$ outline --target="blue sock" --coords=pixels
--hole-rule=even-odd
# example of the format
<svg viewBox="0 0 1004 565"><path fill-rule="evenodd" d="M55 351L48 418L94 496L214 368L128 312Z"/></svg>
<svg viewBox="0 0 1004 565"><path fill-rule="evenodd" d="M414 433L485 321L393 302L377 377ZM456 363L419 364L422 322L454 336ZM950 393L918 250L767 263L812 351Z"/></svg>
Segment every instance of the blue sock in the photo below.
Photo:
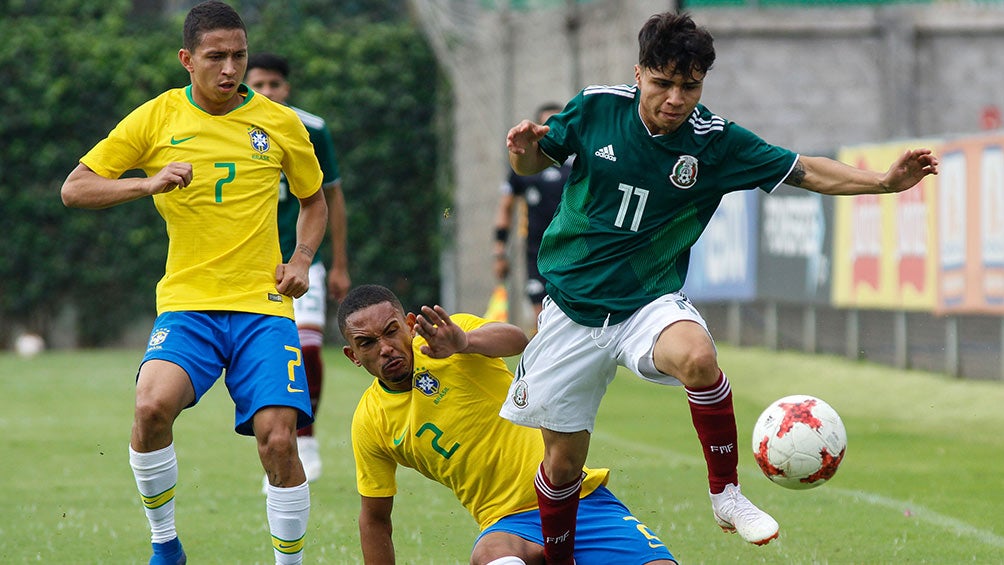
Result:
<svg viewBox="0 0 1004 565"><path fill-rule="evenodd" d="M179 539L175 538L163 543L153 543L153 554L150 560L150 565L186 565L187 558Z"/></svg>

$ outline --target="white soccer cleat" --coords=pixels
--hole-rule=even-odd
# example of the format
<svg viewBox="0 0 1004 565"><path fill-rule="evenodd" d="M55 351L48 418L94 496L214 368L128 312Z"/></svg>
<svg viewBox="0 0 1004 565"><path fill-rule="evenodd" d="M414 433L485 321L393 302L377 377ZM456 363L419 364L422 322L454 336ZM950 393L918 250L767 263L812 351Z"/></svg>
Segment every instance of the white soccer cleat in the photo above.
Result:
<svg viewBox="0 0 1004 565"><path fill-rule="evenodd" d="M723 492L719 494L710 494L714 515L718 524L724 532L734 533L738 532L745 541L757 545L764 545L779 536L779 525L770 515L756 507L741 493L738 485L728 484Z"/></svg>
<svg viewBox="0 0 1004 565"><path fill-rule="evenodd" d="M316 438L312 436L297 436L297 447L302 465L308 482L312 482L321 476L322 464L319 452L319 444Z"/></svg>

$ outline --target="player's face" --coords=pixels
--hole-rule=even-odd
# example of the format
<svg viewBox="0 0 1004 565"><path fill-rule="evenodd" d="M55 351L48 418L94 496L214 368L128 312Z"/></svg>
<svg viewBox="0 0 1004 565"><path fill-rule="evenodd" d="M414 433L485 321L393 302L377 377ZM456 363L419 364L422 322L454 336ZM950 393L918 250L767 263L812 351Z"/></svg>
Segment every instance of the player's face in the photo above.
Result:
<svg viewBox="0 0 1004 565"><path fill-rule="evenodd" d="M179 53L179 59L191 75L193 99L201 108L212 114L222 114L236 107L241 102L235 96L244 77L247 64L247 41L245 31L238 29L218 29L203 33L197 47L192 51L183 48Z"/></svg>
<svg viewBox="0 0 1004 565"><path fill-rule="evenodd" d="M285 103L289 95L290 89L290 85L280 72L261 68L253 68L247 72L246 82L251 88L275 102L280 103Z"/></svg>
<svg viewBox="0 0 1004 565"><path fill-rule="evenodd" d="M412 389L412 377L414 360L412 346L413 337L411 331L412 323L390 303L384 302L356 311L347 317L345 334L348 344L343 350L346 356L356 364L363 367L370 373L378 378L389 390L406 391Z"/></svg>
<svg viewBox="0 0 1004 565"><path fill-rule="evenodd" d="M643 121L652 134L666 134L675 131L686 121L697 105L702 96L704 73L681 73L672 68L658 70L645 68L635 65L635 76L640 92L640 101L639 110Z"/></svg>

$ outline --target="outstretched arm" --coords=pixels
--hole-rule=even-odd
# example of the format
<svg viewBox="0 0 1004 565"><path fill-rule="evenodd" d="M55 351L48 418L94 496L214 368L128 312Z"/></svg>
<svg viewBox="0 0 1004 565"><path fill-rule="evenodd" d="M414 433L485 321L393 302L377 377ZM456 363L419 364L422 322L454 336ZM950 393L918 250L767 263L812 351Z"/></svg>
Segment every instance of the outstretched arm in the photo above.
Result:
<svg viewBox="0 0 1004 565"><path fill-rule="evenodd" d="M444 309L438 305L433 308L422 306L422 314L417 316L413 330L427 340L427 345L420 346L422 353L434 358L446 358L456 353L468 353L479 354L490 357L506 357L516 355L522 352L528 341L525 333L518 327L507 323L495 322L489 323L468 332L454 324Z"/></svg>
<svg viewBox="0 0 1004 565"><path fill-rule="evenodd" d="M392 537L392 521L391 516L393 505L393 497L382 497L378 498L362 496L359 520L360 540L364 563L371 565L393 565L395 561L395 552Z"/></svg>
<svg viewBox="0 0 1004 565"><path fill-rule="evenodd" d="M190 163L173 162L167 165L152 177L109 179L95 173L92 169L81 163L69 174L61 188L61 198L67 207L91 209L102 209L155 194L167 192L188 186L192 180L192 167Z"/></svg>
<svg viewBox="0 0 1004 565"><path fill-rule="evenodd" d="M549 126L537 124L528 120L523 120L508 132L506 140L510 163L514 171L520 175L531 175L540 172L555 163L544 154L540 148L538 141L550 130Z"/></svg>
<svg viewBox="0 0 1004 565"><path fill-rule="evenodd" d="M938 160L929 149L914 149L905 152L883 173L861 169L824 157L800 156L785 183L828 195L844 195L898 193L916 186L925 176L938 173Z"/></svg>

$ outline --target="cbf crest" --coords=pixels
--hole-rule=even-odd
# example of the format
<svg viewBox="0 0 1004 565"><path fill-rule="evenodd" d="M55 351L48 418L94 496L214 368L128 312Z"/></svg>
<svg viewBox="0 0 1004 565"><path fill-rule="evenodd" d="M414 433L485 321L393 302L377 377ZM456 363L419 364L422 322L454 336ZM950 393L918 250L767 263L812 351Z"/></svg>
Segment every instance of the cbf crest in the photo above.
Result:
<svg viewBox="0 0 1004 565"><path fill-rule="evenodd" d="M249 130L250 142L253 149L259 153L266 153L270 148L270 141L266 132L258 127L254 127Z"/></svg>
<svg viewBox="0 0 1004 565"><path fill-rule="evenodd" d="M697 158L689 155L684 155L679 157L671 172L669 179L673 185L681 189L689 189L696 183L698 174L698 162Z"/></svg>
<svg viewBox="0 0 1004 565"><path fill-rule="evenodd" d="M429 371L424 371L416 375L415 380L415 387L421 392L427 396L432 396L438 392L440 387L440 383L438 379L434 377Z"/></svg>
<svg viewBox="0 0 1004 565"><path fill-rule="evenodd" d="M148 350L159 348L167 338L171 330L167 328L156 328L151 334L148 344Z"/></svg>

